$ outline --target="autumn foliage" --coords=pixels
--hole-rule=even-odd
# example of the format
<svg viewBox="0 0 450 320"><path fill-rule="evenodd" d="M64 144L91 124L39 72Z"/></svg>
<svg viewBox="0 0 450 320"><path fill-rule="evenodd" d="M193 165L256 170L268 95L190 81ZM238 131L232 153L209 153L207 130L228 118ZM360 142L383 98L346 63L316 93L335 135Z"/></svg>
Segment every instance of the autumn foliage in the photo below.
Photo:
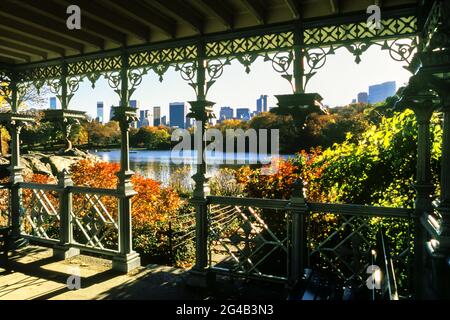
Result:
<svg viewBox="0 0 450 320"><path fill-rule="evenodd" d="M182 264L186 261L177 261L168 255L181 256L171 250L170 245L169 236L177 227L177 215L187 204L183 201L175 191L168 187L163 187L160 182L138 175L134 175L131 179L136 194L132 199L132 223L134 248L143 255L152 258L157 257L165 262L169 261L173 261L178 264ZM121 167L116 163L95 162L87 160L82 160L71 166L72 178L75 185L79 185L96 188L116 189L118 180L117 174ZM111 214L116 218L118 211L118 202L116 197L103 196L102 202ZM183 246L179 246L179 250L183 250ZM75 199L73 205L77 205Z"/></svg>
<svg viewBox="0 0 450 320"><path fill-rule="evenodd" d="M270 175L267 168L252 169L247 166L239 169L236 174L236 178L238 182L244 185L244 191L248 196L258 198L281 199L287 199L290 197L294 184L300 176L298 169L292 162L281 159L275 160L274 171Z"/></svg>
<svg viewBox="0 0 450 320"><path fill-rule="evenodd" d="M175 214L181 204L181 200L175 192L169 188L162 187L160 182L138 175L134 175L131 179L134 189L137 193L132 200L132 213L133 225L137 227L147 224L153 224L159 221L165 221ZM114 189L117 187L118 179L117 174L120 169L119 164L102 162L95 162L87 160L82 160L71 166L72 178L75 185L81 185L96 188L103 188ZM111 208L113 212L115 208Z"/></svg>

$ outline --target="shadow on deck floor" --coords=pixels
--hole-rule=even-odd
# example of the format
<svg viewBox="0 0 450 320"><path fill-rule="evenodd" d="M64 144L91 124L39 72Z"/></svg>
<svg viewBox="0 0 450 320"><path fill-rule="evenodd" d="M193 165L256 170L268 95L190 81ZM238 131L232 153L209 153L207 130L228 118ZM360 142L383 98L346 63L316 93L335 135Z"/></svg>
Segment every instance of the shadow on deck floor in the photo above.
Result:
<svg viewBox="0 0 450 320"><path fill-rule="evenodd" d="M187 287L185 283L188 273L184 270L165 266L149 265L127 275L119 274L111 270L111 261L82 255L64 261L53 259L52 254L52 249L34 246L29 246L16 252L10 259L10 266L13 271L8 272L0 267L0 300L56 299L61 300L124 299L169 300L211 300L222 299L243 300L247 299L256 300L284 300L286 296L284 286L252 281L236 280L219 277L212 288L202 289ZM70 276L78 273L81 279L81 290L68 290L67 281Z"/></svg>

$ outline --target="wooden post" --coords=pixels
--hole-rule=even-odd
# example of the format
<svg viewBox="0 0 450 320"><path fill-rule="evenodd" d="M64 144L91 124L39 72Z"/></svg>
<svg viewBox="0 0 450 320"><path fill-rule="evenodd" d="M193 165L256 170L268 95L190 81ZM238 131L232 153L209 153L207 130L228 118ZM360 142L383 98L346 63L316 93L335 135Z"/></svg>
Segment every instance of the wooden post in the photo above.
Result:
<svg viewBox="0 0 450 320"><path fill-rule="evenodd" d="M19 185L23 180L23 168L20 161L20 133L24 124L19 121L10 121L12 122L8 125L11 137L11 161L9 169L10 171L11 194L10 198L11 204L10 203L11 213L11 226L12 228L10 245L12 249L23 247L28 243L21 235L22 225L21 227L22 214L22 203L21 190ZM18 85L15 78L13 78L10 84L11 95L11 105L12 113L18 113Z"/></svg>
<svg viewBox="0 0 450 320"><path fill-rule="evenodd" d="M290 273L288 277L289 285L292 287L296 285L300 282L307 264L307 247L306 224L307 206L305 196L303 189L303 181L299 179L296 183L295 188L290 199L292 216L292 227L291 250L291 262Z"/></svg>
<svg viewBox="0 0 450 320"><path fill-rule="evenodd" d="M121 133L121 167L118 176L119 180L117 189L119 197L119 254L113 258L113 269L122 272L126 273L140 266L140 256L132 248L132 232L131 209L131 199L136 193L134 190L131 178L134 173L130 168L129 153L129 134L130 124L136 120L136 110L130 110L129 105L128 66L128 54L124 53L122 56L121 79L121 100L120 107L116 108L115 117L119 122Z"/></svg>
<svg viewBox="0 0 450 320"><path fill-rule="evenodd" d="M441 169L441 177L440 181L441 189L440 203L437 210L441 217L439 229L440 233L438 239L439 243L432 257L433 269L433 287L438 298L443 299L450 299L450 212L450 97L448 97L443 101L446 101L446 105L442 108L443 116L443 135L442 146Z"/></svg>
<svg viewBox="0 0 450 320"><path fill-rule="evenodd" d="M294 55L293 66L294 88L294 93L298 94L301 93L305 93L304 90L304 55L303 42L304 44L303 37L303 28L301 23L295 23L294 40L294 50L293 48Z"/></svg>
<svg viewBox="0 0 450 320"><path fill-rule="evenodd" d="M424 278L425 269L424 265L425 261L425 231L421 221L427 214L432 213L433 209L431 196L434 190L434 187L431 181L431 171L430 164L431 156L430 123L434 108L431 101L426 100L411 107L415 113L418 125L417 154L416 180L413 187L416 191L414 222L415 229L414 232L414 260L413 275L414 291L416 298L420 299L424 297L425 277Z"/></svg>
<svg viewBox="0 0 450 320"><path fill-rule="evenodd" d="M208 264L208 233L209 229L208 220L207 196L208 192L208 179L206 176L206 163L203 156L206 145L204 138L207 123L211 115L211 109L214 103L206 100L206 84L205 75L206 71L205 60L204 44L200 41L198 45L197 76L197 100L189 102L191 106L191 111L188 116L196 120L195 135L197 138L195 142L195 148L197 153L196 172L192 178L195 183L193 196L190 202L195 206L196 212L196 256L195 265L192 270L187 283L192 286L205 287L208 285L209 275L207 272Z"/></svg>
<svg viewBox="0 0 450 320"><path fill-rule="evenodd" d="M66 259L80 254L80 250L75 248L71 248L70 246L73 241L72 216L72 194L70 191L70 187L73 186L73 182L69 173L64 169L60 174L58 178L59 195L60 211L60 242L53 249L53 256L59 259Z"/></svg>

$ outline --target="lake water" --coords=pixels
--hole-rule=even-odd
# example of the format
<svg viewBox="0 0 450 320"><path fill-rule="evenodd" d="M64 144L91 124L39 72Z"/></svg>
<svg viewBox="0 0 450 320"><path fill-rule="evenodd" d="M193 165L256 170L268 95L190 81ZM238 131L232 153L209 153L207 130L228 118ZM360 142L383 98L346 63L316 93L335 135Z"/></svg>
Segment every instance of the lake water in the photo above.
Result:
<svg viewBox="0 0 450 320"><path fill-rule="evenodd" d="M133 171L144 176L155 180L160 181L164 184L168 184L171 176L176 172L184 172L188 178L196 173L196 150L186 150L176 153L169 150L158 151L140 150L130 152L130 166ZM266 155L262 156L255 153L221 153L217 152L213 153L209 152L206 154L207 172L208 175L213 175L221 168L227 167L230 168L238 168L244 165L270 161L270 156ZM111 162L120 163L120 150L111 150L109 151L91 151L91 153L96 155L106 162ZM281 155L278 157L287 158L290 155Z"/></svg>

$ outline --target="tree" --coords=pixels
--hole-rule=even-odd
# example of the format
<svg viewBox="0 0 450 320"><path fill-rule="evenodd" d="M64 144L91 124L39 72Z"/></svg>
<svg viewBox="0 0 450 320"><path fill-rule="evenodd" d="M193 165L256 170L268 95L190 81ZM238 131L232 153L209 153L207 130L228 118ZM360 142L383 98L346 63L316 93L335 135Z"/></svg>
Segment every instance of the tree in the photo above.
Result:
<svg viewBox="0 0 450 320"><path fill-rule="evenodd" d="M323 153L319 150L314 150L310 153L302 153L297 159L305 175L309 191L320 190L323 197L328 198L326 201L404 207L413 207L414 193L411 185L415 178L415 171L417 152L417 126L414 114L410 110L400 113L396 113L391 117L384 117L378 125L373 125L355 141L351 133L347 134L346 140L340 144L335 144L332 148L326 149ZM440 150L440 142L442 138L442 131L439 116L435 115L432 120L432 135L433 141L432 160L433 178L438 186ZM320 169L320 174L314 174L309 178L305 174L313 172ZM315 158L313 162L305 162L311 157Z"/></svg>
<svg viewBox="0 0 450 320"><path fill-rule="evenodd" d="M169 132L169 128L162 126L156 127L144 126L139 129L132 137L130 140L132 145L138 147L144 147L150 150L161 150L170 148L171 144L171 136Z"/></svg>
<svg viewBox="0 0 450 320"><path fill-rule="evenodd" d="M97 146L116 144L120 142L120 135L121 137L119 123L115 121L111 121L104 125L96 121L89 121L83 124L88 134L88 143L92 145Z"/></svg>

